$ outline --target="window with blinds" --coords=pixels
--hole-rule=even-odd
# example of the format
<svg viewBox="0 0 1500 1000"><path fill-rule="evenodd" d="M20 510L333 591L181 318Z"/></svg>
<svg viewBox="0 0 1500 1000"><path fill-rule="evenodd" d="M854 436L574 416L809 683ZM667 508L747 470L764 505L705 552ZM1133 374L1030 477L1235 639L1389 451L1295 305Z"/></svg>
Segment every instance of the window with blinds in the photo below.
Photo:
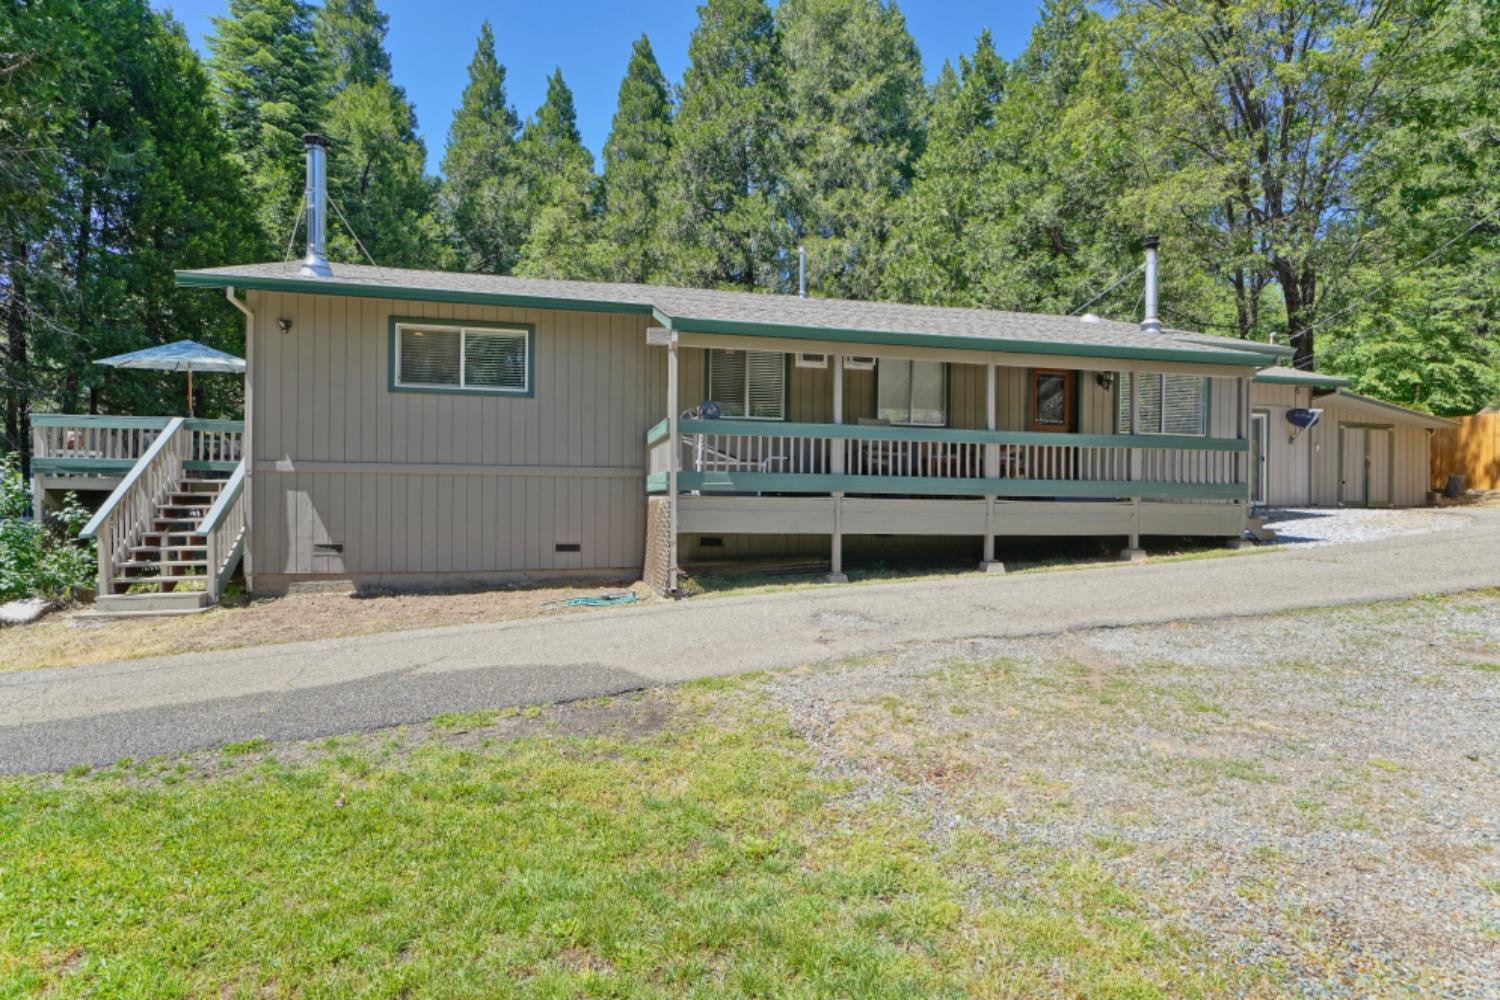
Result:
<svg viewBox="0 0 1500 1000"><path fill-rule="evenodd" d="M1137 432L1144 434L1203 436L1207 431L1207 378L1196 376L1138 372L1134 378L1141 396L1137 416ZM1119 433L1130 433L1131 381L1128 373L1118 373L1117 378L1117 428Z"/></svg>
<svg viewBox="0 0 1500 1000"><path fill-rule="evenodd" d="M781 420L785 418L786 363L784 354L776 352L711 349L709 353L708 378L708 398L718 404L723 417L752 419Z"/></svg>
<svg viewBox="0 0 1500 1000"><path fill-rule="evenodd" d="M877 417L890 423L926 426L946 426L946 392L947 384L945 364L940 362L880 359L877 368Z"/></svg>
<svg viewBox="0 0 1500 1000"><path fill-rule="evenodd" d="M396 329L396 388L464 390L480 392L526 393L530 391L530 334L527 330L399 324Z"/></svg>

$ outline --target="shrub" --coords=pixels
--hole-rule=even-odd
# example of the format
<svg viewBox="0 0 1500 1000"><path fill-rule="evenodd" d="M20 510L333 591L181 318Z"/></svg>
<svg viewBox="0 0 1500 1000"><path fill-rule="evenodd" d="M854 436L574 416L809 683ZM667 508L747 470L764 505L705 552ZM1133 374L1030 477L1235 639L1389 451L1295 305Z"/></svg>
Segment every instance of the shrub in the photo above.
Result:
<svg viewBox="0 0 1500 1000"><path fill-rule="evenodd" d="M26 481L21 473L17 454L0 457L0 601L35 596L60 598L69 596L73 590L92 586L96 565L94 542L82 542L76 537L91 515L72 492L65 495L63 509L39 520L24 520L23 516L30 499Z"/></svg>

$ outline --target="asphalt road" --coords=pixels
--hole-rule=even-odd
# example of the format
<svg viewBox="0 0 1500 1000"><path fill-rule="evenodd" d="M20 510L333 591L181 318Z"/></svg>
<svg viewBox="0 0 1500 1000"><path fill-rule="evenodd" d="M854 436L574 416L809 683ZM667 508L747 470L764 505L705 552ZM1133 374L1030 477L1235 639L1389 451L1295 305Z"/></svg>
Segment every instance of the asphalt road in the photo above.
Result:
<svg viewBox="0 0 1500 1000"><path fill-rule="evenodd" d="M1269 551L1238 557L1011 576L984 576L696 600L508 623L463 626L0 675L0 771L42 771L200 749L251 738L300 739L421 721L439 713L569 700L700 678L867 654L908 643L1041 634L1085 628L1252 614L1500 586L1500 508L1449 512L1461 529L1348 545Z"/></svg>

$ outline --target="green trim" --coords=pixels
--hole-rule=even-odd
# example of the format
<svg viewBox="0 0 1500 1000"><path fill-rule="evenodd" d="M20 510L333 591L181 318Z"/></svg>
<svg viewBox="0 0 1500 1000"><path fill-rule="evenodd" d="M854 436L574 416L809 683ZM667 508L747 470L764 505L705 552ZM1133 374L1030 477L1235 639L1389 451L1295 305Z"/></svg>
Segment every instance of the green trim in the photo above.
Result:
<svg viewBox="0 0 1500 1000"><path fill-rule="evenodd" d="M1067 356L1186 362L1199 364L1265 367L1275 363L1275 356L1242 351L1187 350L1178 348L1145 348L1060 341L1025 340L917 333L899 333L837 328L677 317L673 327L680 332L767 337L889 346L910 346L971 351L987 351L1000 353L1051 354Z"/></svg>
<svg viewBox="0 0 1500 1000"><path fill-rule="evenodd" d="M187 460L183 463L184 469L188 471L233 472L239 463L229 461Z"/></svg>
<svg viewBox="0 0 1500 1000"><path fill-rule="evenodd" d="M657 424L647 430L645 434L645 443L648 448L653 445L668 436L670 426L670 419L664 419Z"/></svg>
<svg viewBox="0 0 1500 1000"><path fill-rule="evenodd" d="M280 278L224 275L180 270L174 273L177 284L183 287L212 288L232 287L249 290L283 292L312 295L325 295L442 303L652 315L654 307L643 303L631 303L602 299L588 299L478 292L370 284L324 279Z"/></svg>
<svg viewBox="0 0 1500 1000"><path fill-rule="evenodd" d="M173 417L96 415L44 414L32 414L30 420L33 426L47 427L64 426L100 426L109 428L136 429L163 429Z"/></svg>
<svg viewBox="0 0 1500 1000"><path fill-rule="evenodd" d="M646 477L646 492L649 494L666 492L669 482L668 473L663 472L648 474ZM679 473L679 478L682 474L683 473Z"/></svg>
<svg viewBox="0 0 1500 1000"><path fill-rule="evenodd" d="M90 540L113 512L121 500L149 466L168 445L186 422L186 418L177 417L171 419L141 457L133 463L130 470L120 484L109 496L81 531L79 537Z"/></svg>
<svg viewBox="0 0 1500 1000"><path fill-rule="evenodd" d="M767 430L766 421L720 420L679 420L679 433L712 433L729 435L844 440L883 440L963 443L1103 447L1238 452L1248 451L1248 441L1243 439L1163 435L1090 435L1043 432L885 426L784 423Z"/></svg>
<svg viewBox="0 0 1500 1000"><path fill-rule="evenodd" d="M1002 478L955 479L912 477L794 474L726 471L700 473L678 472L678 490L687 491L734 493L828 493L977 496L1073 498L1077 499L1176 498L1244 500L1244 484L1158 483L1131 481L1038 480ZM659 492L665 488L665 476L647 477L647 492Z"/></svg>
<svg viewBox="0 0 1500 1000"><path fill-rule="evenodd" d="M31 463L33 474L67 475L86 476L116 473L120 474L127 473L136 463L136 459L38 458L34 458Z"/></svg>
<svg viewBox="0 0 1500 1000"><path fill-rule="evenodd" d="M243 421L188 418L185 425L189 431L212 432L225 432L230 433L243 432L244 425Z"/></svg>
<svg viewBox="0 0 1500 1000"><path fill-rule="evenodd" d="M519 322L503 322L468 320L453 320L429 317L399 316L393 315L388 320L387 367L389 392L487 397L531 398L535 396L536 380L536 329L534 324ZM422 386L400 385L397 380L397 327L401 325L417 325L448 329L485 329L515 332L524 331L527 338L527 384L525 389L442 386Z"/></svg>

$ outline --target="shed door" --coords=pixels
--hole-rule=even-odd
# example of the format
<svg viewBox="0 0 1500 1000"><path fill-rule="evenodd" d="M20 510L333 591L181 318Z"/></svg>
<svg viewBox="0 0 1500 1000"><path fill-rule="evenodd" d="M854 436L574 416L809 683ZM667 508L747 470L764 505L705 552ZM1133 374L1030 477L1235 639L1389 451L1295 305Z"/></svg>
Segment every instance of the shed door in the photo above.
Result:
<svg viewBox="0 0 1500 1000"><path fill-rule="evenodd" d="M1390 506L1392 502L1391 489L1392 477L1391 458L1393 430L1384 428L1369 428L1366 432L1367 455L1366 460L1366 506Z"/></svg>
<svg viewBox="0 0 1500 1000"><path fill-rule="evenodd" d="M1366 500L1366 454L1368 431L1365 427L1340 427L1341 481L1339 495L1339 504L1347 506L1366 506Z"/></svg>

